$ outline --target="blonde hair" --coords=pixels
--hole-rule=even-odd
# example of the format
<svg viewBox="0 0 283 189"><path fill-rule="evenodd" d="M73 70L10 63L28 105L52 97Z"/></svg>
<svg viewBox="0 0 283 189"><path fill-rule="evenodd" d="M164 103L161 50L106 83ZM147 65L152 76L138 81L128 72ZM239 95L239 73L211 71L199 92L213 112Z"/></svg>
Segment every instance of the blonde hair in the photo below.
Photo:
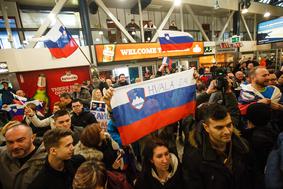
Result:
<svg viewBox="0 0 283 189"><path fill-rule="evenodd" d="M18 121L9 121L1 130L2 136L3 134L4 138L8 130L12 129L13 128L22 125L20 126L24 126L30 129L32 135L32 129L28 126L25 124Z"/></svg>

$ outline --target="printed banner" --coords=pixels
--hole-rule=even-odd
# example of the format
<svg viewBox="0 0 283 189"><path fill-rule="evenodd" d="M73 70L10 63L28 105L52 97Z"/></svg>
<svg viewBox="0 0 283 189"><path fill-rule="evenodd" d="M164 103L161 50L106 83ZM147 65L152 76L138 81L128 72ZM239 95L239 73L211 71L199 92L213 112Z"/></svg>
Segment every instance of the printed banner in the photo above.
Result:
<svg viewBox="0 0 283 189"><path fill-rule="evenodd" d="M113 117L115 121L115 125L120 133L121 139L123 144L129 144L163 127L173 123L195 112L195 97L196 91L195 82L193 75L194 69L190 70L150 80L144 82L122 87L115 89L114 95L111 100L111 105L113 112Z"/></svg>
<svg viewBox="0 0 283 189"><path fill-rule="evenodd" d="M117 61L137 60L139 59L162 58L168 56L168 57L177 56L181 56L196 55L203 54L203 42L192 42L191 48L184 50L162 51L161 47L159 43L147 43L125 44L119 44L97 45L95 46L97 59L98 63L112 62Z"/></svg>

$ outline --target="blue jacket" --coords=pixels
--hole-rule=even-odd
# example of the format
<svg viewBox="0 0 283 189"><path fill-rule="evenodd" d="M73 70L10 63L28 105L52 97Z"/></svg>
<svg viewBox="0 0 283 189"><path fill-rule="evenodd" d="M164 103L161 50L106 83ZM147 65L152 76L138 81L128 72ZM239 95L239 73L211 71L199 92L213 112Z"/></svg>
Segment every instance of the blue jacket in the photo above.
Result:
<svg viewBox="0 0 283 189"><path fill-rule="evenodd" d="M2 95L2 104L6 104L8 105L13 103L13 99L14 99L13 95L10 93L13 92L14 94L14 90L9 87L6 91L6 89L1 89L0 92Z"/></svg>
<svg viewBox="0 0 283 189"><path fill-rule="evenodd" d="M278 137L277 142L277 148L270 153L268 158L267 161L265 175L265 179L266 189L282 189L283 187L283 157L283 133L281 132Z"/></svg>

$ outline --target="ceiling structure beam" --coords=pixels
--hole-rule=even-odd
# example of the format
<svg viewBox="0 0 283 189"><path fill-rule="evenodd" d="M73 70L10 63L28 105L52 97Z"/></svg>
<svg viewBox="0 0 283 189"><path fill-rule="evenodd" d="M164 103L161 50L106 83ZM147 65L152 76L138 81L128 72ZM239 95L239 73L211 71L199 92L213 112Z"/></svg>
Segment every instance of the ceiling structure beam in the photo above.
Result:
<svg viewBox="0 0 283 189"><path fill-rule="evenodd" d="M141 34L142 42L145 42L144 32L143 21L143 16L141 4L141 0L138 0L139 13L140 23Z"/></svg>
<svg viewBox="0 0 283 189"><path fill-rule="evenodd" d="M201 32L203 37L205 40L206 41L210 41L204 30L202 26L198 20L190 5L188 4L186 4L185 7L189 13L189 15L190 13L192 17L194 22L195 22L197 26Z"/></svg>
<svg viewBox="0 0 283 189"><path fill-rule="evenodd" d="M248 34L251 41L253 41L253 39L247 24L243 14L241 12L240 15L242 19L244 25Z"/></svg>
<svg viewBox="0 0 283 189"><path fill-rule="evenodd" d="M95 2L98 6L102 8L103 10L110 18L122 32L130 41L130 42L135 43L136 43L136 41L129 33L125 28L118 20L105 5L102 0L95 0Z"/></svg>
<svg viewBox="0 0 283 189"><path fill-rule="evenodd" d="M13 38L11 29L8 17L6 6L4 0L0 0L0 3L2 15L4 19L6 31L8 35L8 40L12 48L14 48Z"/></svg>
<svg viewBox="0 0 283 189"><path fill-rule="evenodd" d="M47 6L31 5L23 5L19 4L19 8L20 10L33 11L52 11L52 8L54 7ZM61 12L79 12L79 10L78 6L74 7L63 7L61 10Z"/></svg>
<svg viewBox="0 0 283 189"><path fill-rule="evenodd" d="M51 18L56 18L56 17L63 7L67 1L68 0L58 0L56 4L43 23L39 28L34 36L36 38L37 38L41 37L49 26L51 22ZM38 42L31 41L28 45L27 47L30 48L34 48L37 43Z"/></svg>
<svg viewBox="0 0 283 189"><path fill-rule="evenodd" d="M180 14L181 20L180 18L181 26L181 31L184 32L184 24L183 11L183 4L181 4L180 7ZM175 20L175 22L176 22L176 21Z"/></svg>
<svg viewBox="0 0 283 189"><path fill-rule="evenodd" d="M223 28L218 37L217 41L220 41L225 31L229 24L229 23L233 16L235 12L236 11L232 11L225 24Z"/></svg>
<svg viewBox="0 0 283 189"><path fill-rule="evenodd" d="M151 40L151 42L155 42L156 41L159 34L162 30L168 21L171 15L174 10L175 6L174 2L173 2L170 9L169 10L167 14L159 26L156 32Z"/></svg>

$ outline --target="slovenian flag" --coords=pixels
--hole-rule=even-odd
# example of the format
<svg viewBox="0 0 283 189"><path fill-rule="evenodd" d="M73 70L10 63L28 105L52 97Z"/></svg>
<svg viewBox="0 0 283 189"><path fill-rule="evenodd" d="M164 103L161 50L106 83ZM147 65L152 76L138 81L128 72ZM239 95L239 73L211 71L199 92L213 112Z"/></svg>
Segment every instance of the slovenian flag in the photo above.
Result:
<svg viewBox="0 0 283 189"><path fill-rule="evenodd" d="M111 100L111 105L113 112L113 116L115 124L120 134L122 142L125 145L132 143L141 138L161 128L169 125L195 112L195 96L196 92L195 81L193 77L193 69L187 71L181 72L135 84L122 87L116 89Z"/></svg>
<svg viewBox="0 0 283 189"><path fill-rule="evenodd" d="M32 103L36 105L36 110L40 111L41 109L42 111L43 106L41 102L37 100L32 100L34 101L27 101L22 104L11 104L4 108L1 109L3 110L8 111L11 116L13 120L22 121L23 121L24 113L24 108L25 108L27 104Z"/></svg>
<svg viewBox="0 0 283 189"><path fill-rule="evenodd" d="M47 34L45 37L45 38L49 39L44 41L45 46L49 49L52 55L56 58L65 58L71 55L78 47L77 43L75 41L70 34L63 25L58 22L56 22L56 23Z"/></svg>
<svg viewBox="0 0 283 189"><path fill-rule="evenodd" d="M163 64L169 67L169 69L172 69L172 65L173 61L171 58L165 57L164 57L162 61L162 65Z"/></svg>
<svg viewBox="0 0 283 189"><path fill-rule="evenodd" d="M159 33L159 40L162 51L182 50L184 50L192 47L194 41L192 36L188 33L187 32L164 30Z"/></svg>

